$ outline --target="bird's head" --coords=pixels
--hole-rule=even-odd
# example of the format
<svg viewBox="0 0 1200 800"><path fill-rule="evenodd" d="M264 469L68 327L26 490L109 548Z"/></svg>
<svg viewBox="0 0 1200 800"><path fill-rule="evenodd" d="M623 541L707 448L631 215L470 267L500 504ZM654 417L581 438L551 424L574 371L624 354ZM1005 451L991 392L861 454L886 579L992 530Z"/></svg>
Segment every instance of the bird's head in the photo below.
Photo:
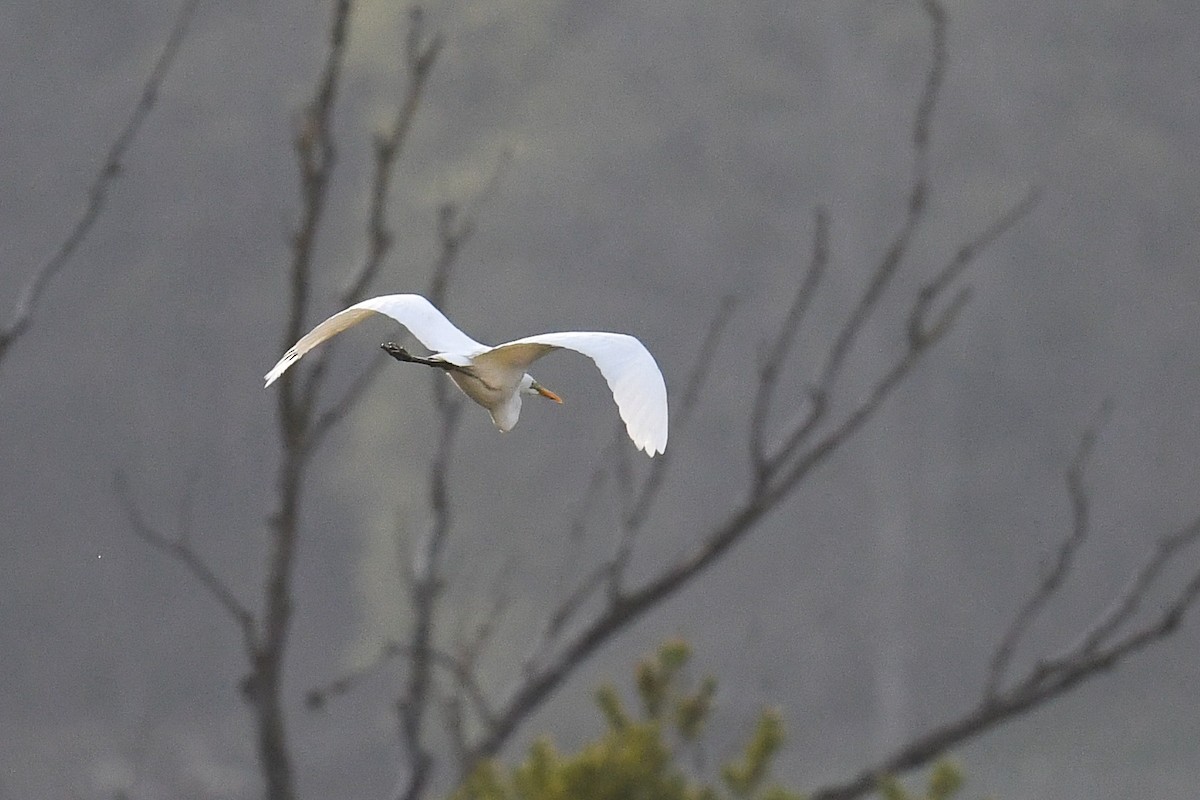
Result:
<svg viewBox="0 0 1200 800"><path fill-rule="evenodd" d="M524 374L519 387L520 394L535 395L540 395L561 404L563 402L560 396L545 387L532 378L529 374Z"/></svg>

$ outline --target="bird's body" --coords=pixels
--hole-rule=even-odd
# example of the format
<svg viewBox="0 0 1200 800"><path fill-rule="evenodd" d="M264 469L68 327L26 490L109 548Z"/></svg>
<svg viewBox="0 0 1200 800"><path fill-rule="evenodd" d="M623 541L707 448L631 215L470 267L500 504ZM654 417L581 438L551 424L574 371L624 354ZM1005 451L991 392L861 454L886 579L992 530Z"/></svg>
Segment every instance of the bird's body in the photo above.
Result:
<svg viewBox="0 0 1200 800"><path fill-rule="evenodd" d="M371 298L344 310L323 321L291 347L265 377L267 387L281 376L290 366L312 348L378 312L404 325L433 354L417 358L393 343L385 343L382 348L397 359L444 369L451 380L471 399L488 410L496 427L506 433L518 422L523 394L540 394L561 403L561 399L534 380L525 370L537 359L556 349L574 350L592 358L606 379L633 443L652 456L665 450L668 420L665 383L654 359L638 339L626 334L588 331L554 332L527 337L493 347L478 343L457 328L428 300L416 294L398 294Z"/></svg>

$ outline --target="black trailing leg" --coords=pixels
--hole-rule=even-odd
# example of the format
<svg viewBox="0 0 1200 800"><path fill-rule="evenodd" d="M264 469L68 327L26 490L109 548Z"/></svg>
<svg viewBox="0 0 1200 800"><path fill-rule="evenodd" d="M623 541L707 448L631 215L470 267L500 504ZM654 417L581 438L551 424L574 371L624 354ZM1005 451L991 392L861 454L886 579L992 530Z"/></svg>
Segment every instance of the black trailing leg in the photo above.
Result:
<svg viewBox="0 0 1200 800"><path fill-rule="evenodd" d="M449 372L459 371L466 372L465 368L443 360L417 356L412 354L404 348L393 342L385 342L380 345L381 349L389 355L399 361L420 364L440 369Z"/></svg>

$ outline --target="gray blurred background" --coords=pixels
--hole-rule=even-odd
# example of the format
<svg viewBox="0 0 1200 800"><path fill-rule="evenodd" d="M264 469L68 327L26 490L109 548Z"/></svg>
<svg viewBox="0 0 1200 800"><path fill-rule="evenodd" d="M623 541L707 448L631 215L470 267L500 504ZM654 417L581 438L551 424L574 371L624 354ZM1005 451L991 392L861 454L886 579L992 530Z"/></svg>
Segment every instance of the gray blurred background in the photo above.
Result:
<svg viewBox="0 0 1200 800"><path fill-rule="evenodd" d="M790 734L777 776L799 789L838 777L975 701L992 647L1071 524L1062 477L1080 431L1105 397L1116 403L1091 467L1095 533L1063 598L1034 631L1032 647L1064 645L1114 592L1154 539L1195 515L1200 412L1196 348L1200 290L1200 6L1189 3L950 1L949 76L933 128L931 222L914 246L910 277L927 272L1033 185L1040 203L970 270L974 296L956 329L870 426L719 566L603 650L522 730L575 745L598 727L589 696L598 679L624 680L636 656L674 633L694 642L697 668L721 678L715 749L745 736L762 704L781 708ZM0 366L0 654L0 798L251 797L259 793L250 725L235 687L245 668L236 629L178 567L134 538L112 491L114 470L127 472L148 518L170 530L187 506L198 548L248 601L258 592L277 449L273 399L259 378L280 355L288 236L300 208L290 137L323 55L327 3L203 1L182 53L93 233L44 298L31 332ZM635 332L656 355L673 390L682 386L712 311L731 292L740 304L695 421L671 436L678 462L638 557L645 571L679 554L741 491L754 352L779 318L811 246L813 207L830 207L833 259L815 319L832 327L902 218L913 105L929 59L928 24L914 2L459 1L429 5L429 24L448 37L398 175L393 222L398 239L374 294L425 289L440 202L470 202L509 154L451 282L447 313L484 342L562 328ZM420 531L431 436L428 371L395 364L318 456L309 484L289 688L303 797L379 798L393 780L392 672L316 715L301 710L304 690L358 663L406 622L396 580L394 531ZM171 24L175 2L46 0L0 4L0 312L67 232L106 147L125 120ZM564 522L611 437L616 416L598 373L565 355L540 363L537 377L568 400L563 407L528 402L519 427L500 437L480 410L468 408L455 467L454 608L469 616L506 585L514 610L489 663L501 687L535 620L585 558L610 546L601 509L594 540L570 542ZM1134 796L1191 800L1200 777L1195 619L1176 638L961 751L975 796L1101 800ZM334 121L340 151L334 211L320 238L314 320L337 310L336 293L361 258L371 135L388 121L398 92L405 9L372 0L355 17L344 93ZM349 380L394 331L381 322L346 335L334 367ZM883 315L854 354L863 375L888 354L899 317ZM803 346L793 392L822 349L816 335Z"/></svg>

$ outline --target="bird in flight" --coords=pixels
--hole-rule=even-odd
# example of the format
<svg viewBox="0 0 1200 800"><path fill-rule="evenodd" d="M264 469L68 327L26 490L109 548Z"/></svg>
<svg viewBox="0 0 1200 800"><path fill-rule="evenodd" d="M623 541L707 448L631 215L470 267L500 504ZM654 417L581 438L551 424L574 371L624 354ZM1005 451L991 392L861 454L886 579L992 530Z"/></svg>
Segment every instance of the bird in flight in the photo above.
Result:
<svg viewBox="0 0 1200 800"><path fill-rule="evenodd" d="M417 294L393 294L364 300L324 320L293 345L264 377L268 387L294 363L314 347L377 313L399 322L432 353L425 357L414 355L393 342L385 342L380 348L399 361L421 364L441 369L467 396L488 411L496 428L507 433L518 421L523 395L540 395L562 404L560 397L536 381L525 371L534 361L556 349L574 350L592 359L608 383L631 441L650 456L666 451L668 415L665 381L654 358L639 340L628 334L587 331L552 332L526 337L492 347L477 342L453 325L429 300Z"/></svg>

